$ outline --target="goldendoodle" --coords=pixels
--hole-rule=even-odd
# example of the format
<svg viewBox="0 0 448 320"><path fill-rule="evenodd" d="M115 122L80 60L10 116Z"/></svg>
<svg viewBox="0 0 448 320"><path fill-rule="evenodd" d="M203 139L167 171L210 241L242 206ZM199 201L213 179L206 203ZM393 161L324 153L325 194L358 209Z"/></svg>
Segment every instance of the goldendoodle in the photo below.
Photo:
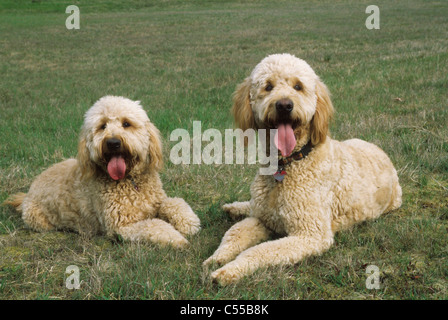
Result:
<svg viewBox="0 0 448 320"><path fill-rule="evenodd" d="M400 207L402 193L396 170L387 155L378 147L370 143L357 139L341 142L331 139L328 135L329 120L334 111L327 88L305 61L288 54L275 54L264 58L237 89L234 96L233 114L237 124L242 129L278 129L274 141L279 153L278 170L274 175L257 175L251 186L251 202L240 202L224 205L223 209L233 216L247 216L226 232L218 249L204 264L218 263L224 266L212 273L211 278L223 285L232 283L262 267L283 264L294 264L308 256L322 253L332 245L335 232L361 221L378 217L383 213ZM282 235L281 239L264 242L273 232Z"/></svg>
<svg viewBox="0 0 448 320"><path fill-rule="evenodd" d="M15 206L28 226L37 231L46 231L58 229L69 229L86 235L103 234L110 236L120 235L124 240L138 241L143 240L176 247L185 247L188 243L185 236L197 233L200 229L200 221L186 202L179 198L170 198L165 194L158 172L162 164L162 156L161 143L158 130L150 121L140 102L121 97L107 96L97 101L86 113L79 142L77 158L57 163L38 176L31 186L27 194L22 193L10 197L5 203Z"/></svg>

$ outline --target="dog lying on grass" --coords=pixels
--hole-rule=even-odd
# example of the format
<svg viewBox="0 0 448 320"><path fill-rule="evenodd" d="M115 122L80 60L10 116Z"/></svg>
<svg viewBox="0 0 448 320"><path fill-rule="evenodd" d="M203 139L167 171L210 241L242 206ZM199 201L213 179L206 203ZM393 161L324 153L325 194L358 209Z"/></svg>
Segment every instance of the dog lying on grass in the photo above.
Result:
<svg viewBox="0 0 448 320"><path fill-rule="evenodd" d="M294 264L308 256L322 253L331 247L335 232L365 220L376 218L382 214L400 207L402 193L396 170L387 155L378 147L370 143L357 139L341 142L331 139L328 135L329 121L333 113L333 107L327 88L306 62L289 54L274 54L262 60L238 88L234 96L233 114L237 124L242 130L253 129L277 129L275 141L279 154L279 169L274 175L257 175L251 186L251 202L238 202L224 205L223 209L233 216L248 216L226 232L219 247L211 257L205 261L204 265L218 264L224 266L210 274L213 279L223 285L235 282L261 267L284 264ZM284 236L280 239L265 242L273 232Z"/></svg>
<svg viewBox="0 0 448 320"><path fill-rule="evenodd" d="M27 194L21 193L12 196L4 202L13 206L20 212L25 223L35 231L47 231L59 229L66 229L89 235L104 234L111 236L120 235L124 240L139 241L147 241L181 248L189 244L185 236L197 233L200 229L200 221L190 207L183 199L166 197L158 172L162 165L162 148L158 130L150 121L146 113L139 103L122 97L106 96L97 101L86 113L79 141L77 158L57 163L38 176L31 186Z"/></svg>

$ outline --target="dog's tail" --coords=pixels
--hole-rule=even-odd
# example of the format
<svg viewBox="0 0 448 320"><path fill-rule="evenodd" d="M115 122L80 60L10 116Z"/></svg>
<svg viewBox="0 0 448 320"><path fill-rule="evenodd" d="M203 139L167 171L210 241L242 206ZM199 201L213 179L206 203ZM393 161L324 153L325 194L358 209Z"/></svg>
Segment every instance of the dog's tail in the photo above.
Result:
<svg viewBox="0 0 448 320"><path fill-rule="evenodd" d="M18 193L8 197L3 203L3 205L9 205L15 208L18 212L22 212L22 204L26 196L26 193Z"/></svg>

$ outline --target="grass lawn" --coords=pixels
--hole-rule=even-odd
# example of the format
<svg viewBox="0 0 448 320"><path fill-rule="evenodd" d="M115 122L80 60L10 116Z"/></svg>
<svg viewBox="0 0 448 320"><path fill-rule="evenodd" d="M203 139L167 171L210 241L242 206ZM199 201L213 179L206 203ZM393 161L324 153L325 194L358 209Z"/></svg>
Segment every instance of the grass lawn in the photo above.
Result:
<svg viewBox="0 0 448 320"><path fill-rule="evenodd" d="M201 219L202 231L190 239L191 249L183 251L143 244L115 241L102 237L87 239L73 233L56 232L38 233L29 230L11 208L0 206L0 299L447 299L448 292L448 1L376 1L381 17L379 30L368 30L365 25L367 1L148 1L138 0L120 1L4 0L0 5L0 203L10 194L27 191L34 177L52 164L76 155L78 134L86 110L101 96L112 94L139 100L163 135L165 163L161 176L168 195L184 197ZM398 171L403 191L403 206L396 211L337 234L334 247L320 256L309 258L294 266L260 270L235 285L221 287L211 282L201 263L216 250L225 231L234 223L220 208L225 202L249 199L249 187L258 167L250 165L175 165L169 162L169 151L176 142L169 142L170 132L180 127L192 132L193 121L201 120L203 129L216 128L223 132L234 125L229 110L234 89L266 54L289 52L306 60L331 90L336 113L331 128L332 136L340 140L357 137L377 144L390 156ZM81 29L67 31L65 7L76 4L81 10ZM68 265L79 266L81 286L77 291L65 288L65 271ZM366 289L367 265L376 265L380 272L381 286L379 290Z"/></svg>

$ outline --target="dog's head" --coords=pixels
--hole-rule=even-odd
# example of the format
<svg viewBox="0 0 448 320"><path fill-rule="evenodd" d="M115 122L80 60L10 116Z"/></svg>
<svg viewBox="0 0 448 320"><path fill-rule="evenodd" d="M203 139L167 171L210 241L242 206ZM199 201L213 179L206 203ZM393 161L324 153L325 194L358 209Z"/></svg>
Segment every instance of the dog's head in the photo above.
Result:
<svg viewBox="0 0 448 320"><path fill-rule="evenodd" d="M310 66L303 60L288 54L274 54L263 59L254 69L251 74L243 83L239 85L234 95L234 102L232 110L237 125L243 130L251 128L256 129L278 129L277 144L279 149L284 156L289 155L297 144L309 141L314 145L325 142L328 133L329 121L333 113L333 109L328 90Z"/></svg>
<svg viewBox="0 0 448 320"><path fill-rule="evenodd" d="M133 101L123 97L107 96L99 100L86 112L78 147L78 160L81 167L83 176L88 177L97 173L108 175L111 179L118 180L125 178L127 174L138 174L146 170L159 170L162 164L162 156L161 143L158 130L150 121L146 113L141 106L139 101Z"/></svg>

